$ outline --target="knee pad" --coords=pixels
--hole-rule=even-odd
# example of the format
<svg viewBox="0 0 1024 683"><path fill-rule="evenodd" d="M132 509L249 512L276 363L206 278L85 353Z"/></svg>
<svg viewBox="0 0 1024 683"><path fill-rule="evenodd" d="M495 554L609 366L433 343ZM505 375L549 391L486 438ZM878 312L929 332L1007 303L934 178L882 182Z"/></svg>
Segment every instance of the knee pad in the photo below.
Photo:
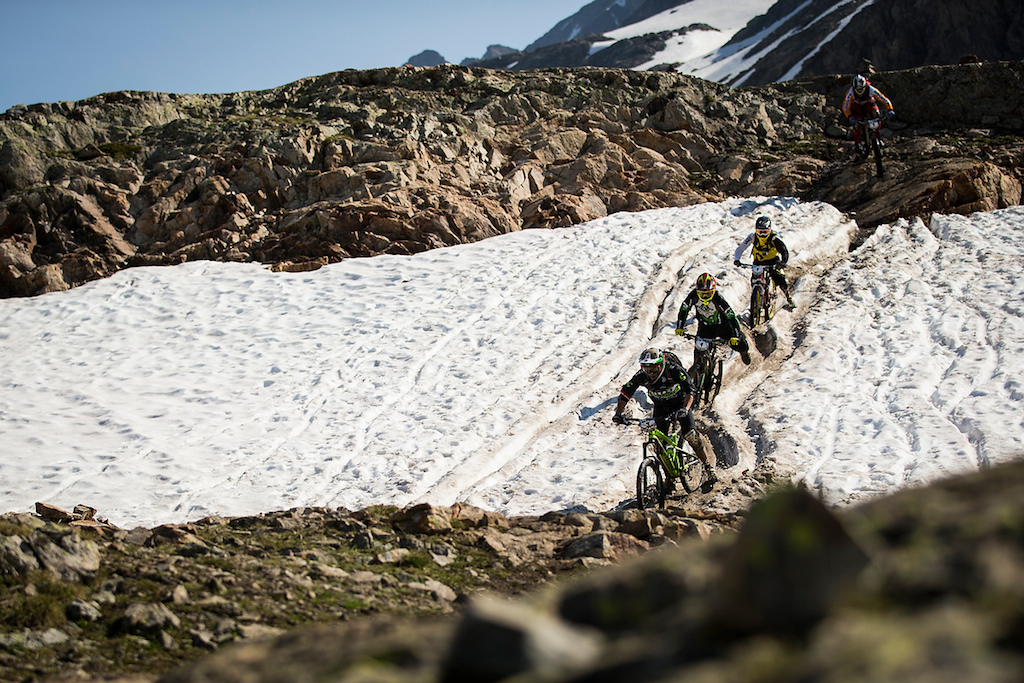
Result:
<svg viewBox="0 0 1024 683"><path fill-rule="evenodd" d="M683 438L695 449L698 449L702 447L702 445L700 437L696 430L691 430L685 434Z"/></svg>

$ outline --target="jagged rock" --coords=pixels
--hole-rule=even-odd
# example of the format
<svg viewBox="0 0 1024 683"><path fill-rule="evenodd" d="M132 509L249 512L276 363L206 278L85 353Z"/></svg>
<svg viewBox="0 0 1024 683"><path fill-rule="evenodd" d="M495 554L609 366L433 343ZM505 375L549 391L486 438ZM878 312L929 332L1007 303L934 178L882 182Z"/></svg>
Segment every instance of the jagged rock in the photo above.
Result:
<svg viewBox="0 0 1024 683"><path fill-rule="evenodd" d="M66 611L67 616L70 621L84 621L93 622L99 620L102 614L97 603L91 601L75 600L68 604Z"/></svg>
<svg viewBox="0 0 1024 683"><path fill-rule="evenodd" d="M103 535L24 514L0 516L0 555L6 562L0 589L0 617L6 625L36 618L57 619L0 631L0 679L86 675L109 680L126 666L134 669L192 662L171 672L150 671L164 683L217 680L338 680L363 676L372 662L374 680L544 680L553 683L588 680L748 680L753 670L772 680L1016 680L1024 669L1020 635L1022 605L1024 464L1016 463L876 499L855 508L829 511L803 489L777 489L744 514L698 509L681 497L661 511L622 509L601 514L552 512L538 517L504 518L505 526L483 524L479 509L454 506L450 532L404 532L388 524L394 513L309 508L228 520L213 518L159 529L154 544L127 543L127 530ZM67 578L42 573L30 540L95 535L103 566L102 579L62 587ZM208 546L231 548L230 559L176 555L181 545L167 540L193 535ZM366 565L391 546L411 551L401 565ZM452 547L461 561L446 569L422 557ZM450 616L416 620L371 617L375 612ZM354 550L351 538L373 528L372 547ZM601 557L564 557L569 548L596 549ZM123 661L95 658L97 650L126 653ZM47 614L52 595L76 597ZM175 600L186 584L197 593L186 601ZM611 552L623 548L641 551L634 557ZM24 570L10 570L19 556Z"/></svg>
<svg viewBox="0 0 1024 683"><path fill-rule="evenodd" d="M162 603L132 603L125 611L123 616L118 622L118 627L122 632L151 637L157 637L161 631L167 628L177 628L181 626L181 620Z"/></svg>
<svg viewBox="0 0 1024 683"><path fill-rule="evenodd" d="M35 570L43 570L60 581L79 582L91 579L100 567L100 552L96 543L82 539L72 529L44 526L21 535L13 534L0 537L0 576L19 577Z"/></svg>
<svg viewBox="0 0 1024 683"><path fill-rule="evenodd" d="M72 514L54 506L43 503L37 502L35 506L36 513L43 518L53 522L62 523L67 523L75 519Z"/></svg>
<svg viewBox="0 0 1024 683"><path fill-rule="evenodd" d="M429 593L439 602L451 602L457 599L457 594L449 587L442 583L432 579L429 579L423 582L411 582L407 585L413 589L425 591Z"/></svg>
<svg viewBox="0 0 1024 683"><path fill-rule="evenodd" d="M483 599L474 601L460 623L440 676L441 682L472 681L488 682L504 680L530 671L532 677L541 679L557 675L563 676L580 668L598 654L603 642L595 633L572 627L545 614L514 603L503 603Z"/></svg>
<svg viewBox="0 0 1024 683"><path fill-rule="evenodd" d="M390 518L390 522L395 528L408 533L444 533L452 530L452 526L449 511L429 504L422 504L400 511Z"/></svg>
<svg viewBox="0 0 1024 683"><path fill-rule="evenodd" d="M570 558L589 557L610 560L614 561L637 555L649 549L649 545L629 534L600 532L579 539L569 544L563 551L563 557Z"/></svg>
<svg viewBox="0 0 1024 683"><path fill-rule="evenodd" d="M833 513L803 488L779 493L754 505L740 534L724 561L716 591L713 620L719 628L748 632L799 632L823 618L841 594L849 589L870 560L862 548L853 540Z"/></svg>
<svg viewBox="0 0 1024 683"><path fill-rule="evenodd" d="M828 201L856 215L865 229L908 212L972 211L1019 202L1023 144L1004 135L1024 130L1021 63L992 63L875 73L875 81L896 102L899 118L888 141L894 174L886 183L876 183L845 160L845 121L837 109L848 80L840 75L738 90L675 73L598 69L507 72L449 65L337 72L264 91L204 96L114 92L78 102L16 107L0 118L0 297L23 296L62 290L138 265L170 265L192 260L260 261L276 271L301 272L349 258L387 253L410 254L529 228L554 228L577 224L616 212L695 204L728 195L783 194ZM931 149L914 143L941 135L946 139ZM981 131L980 139L957 131Z"/></svg>

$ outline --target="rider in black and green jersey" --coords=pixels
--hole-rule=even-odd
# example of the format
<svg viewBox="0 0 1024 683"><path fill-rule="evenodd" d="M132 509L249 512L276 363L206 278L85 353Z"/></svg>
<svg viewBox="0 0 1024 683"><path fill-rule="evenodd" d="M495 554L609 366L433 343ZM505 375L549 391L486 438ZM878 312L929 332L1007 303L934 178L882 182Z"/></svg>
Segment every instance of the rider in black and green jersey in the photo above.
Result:
<svg viewBox="0 0 1024 683"><path fill-rule="evenodd" d="M674 354L667 354L660 349L650 348L642 353L639 360L641 369L622 387L612 420L617 423L625 423L624 409L639 387L644 385L654 405L653 416L658 429L668 434L670 428L670 421L675 419L679 422L681 435L692 447L695 454L705 467L707 474L705 481L710 485L717 481L715 471L696 429L694 418L690 409L695 397L696 390L686 370L672 359L678 360Z"/></svg>
<svg viewBox="0 0 1024 683"><path fill-rule="evenodd" d="M718 338L728 340L729 345L737 349L744 364L750 365L749 344L740 327L738 319L733 309L717 291L717 282L713 276L708 273L703 273L698 277L695 288L683 301L678 316L675 333L679 335L684 334L685 323L691 309L694 310L698 325L697 336L706 339L714 339Z"/></svg>

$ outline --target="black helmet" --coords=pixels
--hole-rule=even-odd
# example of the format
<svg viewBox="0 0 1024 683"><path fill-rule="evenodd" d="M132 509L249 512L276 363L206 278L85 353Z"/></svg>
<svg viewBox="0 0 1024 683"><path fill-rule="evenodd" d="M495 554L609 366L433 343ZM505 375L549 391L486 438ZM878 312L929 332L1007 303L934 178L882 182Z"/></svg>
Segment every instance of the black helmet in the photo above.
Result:
<svg viewBox="0 0 1024 683"><path fill-rule="evenodd" d="M767 237L771 230L771 219L767 216L761 216L756 220L755 227L755 232L758 237Z"/></svg>

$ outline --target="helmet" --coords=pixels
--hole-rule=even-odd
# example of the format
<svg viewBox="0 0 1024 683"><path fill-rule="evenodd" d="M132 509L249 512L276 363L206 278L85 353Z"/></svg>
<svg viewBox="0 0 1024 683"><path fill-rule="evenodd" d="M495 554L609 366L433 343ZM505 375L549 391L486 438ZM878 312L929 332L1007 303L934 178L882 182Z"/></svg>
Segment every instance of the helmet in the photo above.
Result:
<svg viewBox="0 0 1024 683"><path fill-rule="evenodd" d="M698 297L702 302L707 303L713 298L717 287L716 279L710 273L703 273L698 278L696 284L696 289Z"/></svg>
<svg viewBox="0 0 1024 683"><path fill-rule="evenodd" d="M647 348L641 355L639 359L640 366L661 366L664 362L664 354L660 349L654 348Z"/></svg>
<svg viewBox="0 0 1024 683"><path fill-rule="evenodd" d="M640 356L639 361L641 368L650 380L657 380L661 375L664 370L665 364L665 358L663 353L660 349L654 348L648 348Z"/></svg>
<svg viewBox="0 0 1024 683"><path fill-rule="evenodd" d="M755 232L758 237L765 238L771 233L771 219L766 216L760 216L756 221L755 228Z"/></svg>
<svg viewBox="0 0 1024 683"><path fill-rule="evenodd" d="M863 75L858 74L853 77L853 89L857 96L861 96L864 94L869 84L867 80Z"/></svg>

